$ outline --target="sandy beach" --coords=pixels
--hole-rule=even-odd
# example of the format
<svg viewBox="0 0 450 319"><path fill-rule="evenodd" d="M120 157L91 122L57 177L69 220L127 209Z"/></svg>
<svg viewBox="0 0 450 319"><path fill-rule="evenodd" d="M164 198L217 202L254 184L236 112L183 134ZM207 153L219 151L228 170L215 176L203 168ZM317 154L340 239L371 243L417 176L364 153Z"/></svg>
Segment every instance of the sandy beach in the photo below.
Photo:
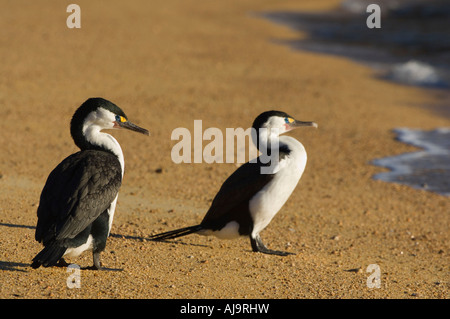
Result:
<svg viewBox="0 0 450 319"><path fill-rule="evenodd" d="M25 298L260 298L264 299L341 298L449 298L450 258L450 201L448 197L395 184L372 180L372 176L385 170L370 164L373 159L416 151L414 147L395 141L392 129L399 127L429 129L450 126L450 119L425 107L439 102L440 92L391 83L377 78L371 69L344 58L292 50L276 41L301 38L306 35L265 20L257 13L281 10L331 10L340 2L332 0L280 1L253 0L240 2L212 1L123 1L96 2L81 0L75 2L81 7L81 29L69 29L66 25L68 3L59 1L1 1L0 6L0 109L1 113L0 156L0 299ZM195 235L160 243L147 240L151 234L200 223L220 185L238 167L233 163L174 164L171 158L172 130L181 127L193 129L194 120L203 120L203 128L248 128L259 113L272 109L282 110L301 120L318 122L319 129L300 129L288 134L302 142L308 152L308 162L302 179L287 203L261 235L267 247L296 253L287 257L271 256L252 252L248 238L229 241ZM30 268L31 260L42 248L33 238L40 193L48 175L61 160L78 150L70 137L69 124L74 111L89 97L104 97L120 106L131 121L149 130L150 137L120 130L110 132L121 144L125 158L125 172L110 237L101 258L106 271L81 271L81 289L68 289L66 282L69 274L65 268ZM380 288L368 288L368 265L377 265L381 275ZM91 265L93 256L87 252L78 258L67 260L83 267Z"/></svg>

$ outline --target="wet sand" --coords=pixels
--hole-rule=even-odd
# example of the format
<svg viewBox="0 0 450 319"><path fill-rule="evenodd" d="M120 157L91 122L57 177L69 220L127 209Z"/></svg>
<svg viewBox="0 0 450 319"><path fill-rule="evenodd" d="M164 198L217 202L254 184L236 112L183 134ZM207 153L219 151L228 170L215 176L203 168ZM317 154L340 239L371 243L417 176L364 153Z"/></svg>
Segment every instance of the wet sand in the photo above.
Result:
<svg viewBox="0 0 450 319"><path fill-rule="evenodd" d="M219 1L182 1L131 2L111 1L107 5L78 0L82 12L82 28L74 31L66 27L66 5L59 2L0 1L0 108L1 112L0 159L0 298L407 298L449 298L450 200L441 195L371 179L373 175L385 169L369 164L374 159L417 150L393 139L395 127L431 129L450 125L449 120L423 107L437 101L439 92L388 83L376 78L371 70L346 59L292 50L273 41L297 38L303 35L258 17L254 13L279 10L329 10L338 1L248 1L230 4ZM199 223L223 181L236 169L236 164L173 164L170 155L175 142L169 138L176 127L193 128L194 119L203 119L203 128L249 127L257 114L270 109L280 109L302 120L315 120L320 128L297 130L289 134L302 142L308 153L308 163L304 175L290 199L261 236L269 248L294 252L294 256L282 257L252 253L248 238L228 241L193 235L165 244L145 239L158 232ZM74 110L89 97L102 96L121 106L131 121L150 130L151 137L120 131L111 132L121 144L125 157L125 173L110 239L102 258L106 271L81 271L81 289L69 289L65 283L69 273L63 268L30 269L31 258L42 248L33 238L40 192L50 171L64 158L77 150L70 137L69 123ZM368 288L366 268L377 263L381 274L381 288ZM91 253L85 253L80 257L69 261L84 267L91 265Z"/></svg>

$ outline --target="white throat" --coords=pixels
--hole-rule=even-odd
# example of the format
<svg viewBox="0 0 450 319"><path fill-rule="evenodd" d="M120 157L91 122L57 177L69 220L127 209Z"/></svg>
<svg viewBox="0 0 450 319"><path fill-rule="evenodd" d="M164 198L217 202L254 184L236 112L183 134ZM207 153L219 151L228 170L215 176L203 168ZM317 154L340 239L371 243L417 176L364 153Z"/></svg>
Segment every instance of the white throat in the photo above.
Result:
<svg viewBox="0 0 450 319"><path fill-rule="evenodd" d="M122 178L124 173L124 158L122 150L119 143L114 137L107 133L101 132L102 129L109 128L113 128L112 121L110 125L106 122L104 123L98 120L98 116L96 113L92 113L91 115L87 117L83 125L82 131L87 141L94 145L101 147L110 151L115 155L116 155L120 163L122 170Z"/></svg>
<svg viewBox="0 0 450 319"><path fill-rule="evenodd" d="M282 133L276 128L259 128L261 129L257 130L256 134L258 134L258 141L255 139L256 135L252 135L253 142L257 148L258 148L261 153L266 154L269 149L273 149L278 148L282 145L279 134Z"/></svg>

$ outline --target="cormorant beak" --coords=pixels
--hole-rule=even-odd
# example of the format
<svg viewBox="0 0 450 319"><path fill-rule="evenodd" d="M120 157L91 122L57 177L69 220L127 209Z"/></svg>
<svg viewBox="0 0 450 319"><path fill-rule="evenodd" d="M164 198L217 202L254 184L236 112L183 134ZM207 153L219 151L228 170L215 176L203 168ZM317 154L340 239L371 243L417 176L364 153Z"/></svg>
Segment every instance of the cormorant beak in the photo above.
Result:
<svg viewBox="0 0 450 319"><path fill-rule="evenodd" d="M126 121L116 121L117 125L122 128L128 129L136 132L144 134L148 136L149 135L149 131L134 124L129 121L125 120Z"/></svg>
<svg viewBox="0 0 450 319"><path fill-rule="evenodd" d="M293 120L295 121L289 124L289 126L293 129L298 127L307 126L311 126L317 128L318 128L318 124L314 122L305 122L297 120Z"/></svg>

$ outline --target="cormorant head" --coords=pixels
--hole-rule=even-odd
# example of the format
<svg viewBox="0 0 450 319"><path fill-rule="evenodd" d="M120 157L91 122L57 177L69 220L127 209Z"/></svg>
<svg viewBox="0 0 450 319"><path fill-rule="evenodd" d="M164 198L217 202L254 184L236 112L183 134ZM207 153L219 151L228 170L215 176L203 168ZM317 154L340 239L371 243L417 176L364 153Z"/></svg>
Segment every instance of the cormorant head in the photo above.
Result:
<svg viewBox="0 0 450 319"><path fill-rule="evenodd" d="M319 127L315 122L305 122L297 120L291 116L284 112L280 111L275 111L273 110L264 112L257 116L253 123L254 134L252 134L253 140L255 144L259 149L261 145L265 145L270 148L272 144L273 145L278 145L278 143L274 144L270 142L274 140L272 139L277 139L279 135L287 132L299 127L306 126Z"/></svg>
<svg viewBox="0 0 450 319"><path fill-rule="evenodd" d="M149 131L128 121L127 117L123 111L118 106L111 102L102 98L89 98L77 109L72 118L71 123L71 134L75 142L80 149L87 149L92 142L87 139L87 136L93 136L103 129L115 129L122 128L134 131L147 135L149 135Z"/></svg>
<svg viewBox="0 0 450 319"><path fill-rule="evenodd" d="M272 110L260 114L254 121L252 127L257 130L264 128L268 130L276 129L277 133L274 132L270 134L275 134L280 135L284 133L299 127L304 126L312 126L317 128L319 126L314 122L305 122L294 119L293 117L284 112L280 111L276 111Z"/></svg>

